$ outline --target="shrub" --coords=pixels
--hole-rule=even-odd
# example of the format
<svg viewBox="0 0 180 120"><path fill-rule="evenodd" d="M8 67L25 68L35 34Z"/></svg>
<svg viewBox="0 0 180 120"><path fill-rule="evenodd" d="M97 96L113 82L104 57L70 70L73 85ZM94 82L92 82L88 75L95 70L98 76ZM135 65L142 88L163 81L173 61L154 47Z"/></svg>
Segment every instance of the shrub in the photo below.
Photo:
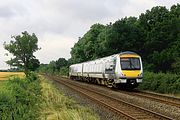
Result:
<svg viewBox="0 0 180 120"><path fill-rule="evenodd" d="M157 73L149 72L145 72L144 75L143 83L141 84L140 84L139 88L143 90L148 90L157 92L162 93L168 93L175 94L180 93L180 75L167 73L168 74L162 73Z"/></svg>
<svg viewBox="0 0 180 120"><path fill-rule="evenodd" d="M0 119L8 119L25 120L34 120L38 119L39 113L39 108L41 97L41 89L39 80L37 76L35 78L35 75L31 75L27 78L21 79L16 77L16 78L11 79L7 84L7 89L3 90L0 94Z"/></svg>
<svg viewBox="0 0 180 120"><path fill-rule="evenodd" d="M60 70L60 75L63 76L68 76L69 71L68 67L62 67Z"/></svg>

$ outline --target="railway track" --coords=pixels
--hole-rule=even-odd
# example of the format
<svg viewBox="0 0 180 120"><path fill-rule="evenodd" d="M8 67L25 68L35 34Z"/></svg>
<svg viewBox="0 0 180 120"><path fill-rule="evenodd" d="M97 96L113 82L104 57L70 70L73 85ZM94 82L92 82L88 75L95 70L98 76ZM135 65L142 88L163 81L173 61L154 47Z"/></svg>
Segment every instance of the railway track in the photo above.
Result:
<svg viewBox="0 0 180 120"><path fill-rule="evenodd" d="M137 90L131 90L130 92L122 90L118 90L119 92L133 96L141 97L154 101L161 103L162 103L173 106L179 108L180 108L180 98L174 97L169 96L156 93L148 92L141 91ZM107 89L109 88L104 87Z"/></svg>
<svg viewBox="0 0 180 120"><path fill-rule="evenodd" d="M167 96L166 96L159 94L148 92L139 91L137 90L129 92L125 91L120 90L122 91L119 92L126 94L134 96L141 97L155 101L166 104L180 108L180 98L173 97Z"/></svg>
<svg viewBox="0 0 180 120"><path fill-rule="evenodd" d="M172 120L173 118L168 117L164 115L154 112L136 105L127 102L113 97L98 91L87 87L83 87L82 85L78 85L77 82L68 81L67 79L54 77L49 76L45 76L66 86L86 96L94 101L95 101L99 104L100 104L109 109L117 113L118 114L122 115L128 119L138 120L142 119L151 120L160 120L158 119Z"/></svg>

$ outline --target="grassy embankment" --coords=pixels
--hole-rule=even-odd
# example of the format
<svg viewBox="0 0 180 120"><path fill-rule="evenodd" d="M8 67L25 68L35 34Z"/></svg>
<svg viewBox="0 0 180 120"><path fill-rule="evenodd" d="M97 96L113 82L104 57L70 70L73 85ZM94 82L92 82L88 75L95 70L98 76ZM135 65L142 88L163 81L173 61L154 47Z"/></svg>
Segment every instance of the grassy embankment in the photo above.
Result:
<svg viewBox="0 0 180 120"><path fill-rule="evenodd" d="M48 81L43 78L41 84L43 92L42 96L43 98L42 111L42 117L40 118L44 119L57 120L55 119L64 120L96 120L100 118L96 115L88 108L83 107L79 105L72 99L68 98L51 83L53 82Z"/></svg>
<svg viewBox="0 0 180 120"><path fill-rule="evenodd" d="M180 96L180 75L176 74L164 73L158 73L148 72L144 72L144 74L143 83L138 87L143 90L147 90L160 93L172 94L175 95Z"/></svg>
<svg viewBox="0 0 180 120"><path fill-rule="evenodd" d="M54 120L58 119L65 120L77 120L86 119L93 120L99 119L90 109L83 107L79 106L75 101L64 96L62 92L61 92L56 88L49 82L41 77L41 81L36 75L32 74L30 77L26 78L11 77L11 81L6 79L8 81L2 80L0 82L0 120L9 120L13 119L20 120L34 120L38 119L45 120L45 119L50 120ZM0 77L4 79L6 78L4 77Z"/></svg>

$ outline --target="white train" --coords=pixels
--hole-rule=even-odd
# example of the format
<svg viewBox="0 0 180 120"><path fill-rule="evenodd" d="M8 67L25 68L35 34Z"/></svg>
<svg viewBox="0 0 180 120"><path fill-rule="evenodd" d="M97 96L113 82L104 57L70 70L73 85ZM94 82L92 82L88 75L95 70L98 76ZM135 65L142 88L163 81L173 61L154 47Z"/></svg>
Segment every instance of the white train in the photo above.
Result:
<svg viewBox="0 0 180 120"><path fill-rule="evenodd" d="M71 79L80 80L94 83L99 84L106 85L110 87L123 87L134 88L138 86L138 84L142 82L143 74L143 70L141 57L137 54L136 53L127 51L128 52L123 52L109 56L94 60L76 64L71 65L69 69L69 75Z"/></svg>

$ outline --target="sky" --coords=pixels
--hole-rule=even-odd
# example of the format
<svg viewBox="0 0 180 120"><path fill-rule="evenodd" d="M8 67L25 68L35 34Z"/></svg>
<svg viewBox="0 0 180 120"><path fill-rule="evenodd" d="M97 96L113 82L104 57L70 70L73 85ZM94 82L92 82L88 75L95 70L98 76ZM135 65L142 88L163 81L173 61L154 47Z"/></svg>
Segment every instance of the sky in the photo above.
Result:
<svg viewBox="0 0 180 120"><path fill-rule="evenodd" d="M81 37L91 28L89 27L96 23L100 23L105 25L118 20L125 17L133 16L138 17L141 13L145 13L146 10L150 10L152 7L159 6L165 6L169 9L174 4L180 3L180 0L0 0L0 69L7 69L10 67L4 62L13 57L12 55L6 56L4 55L9 52L4 49L3 44L4 42L8 43L12 39L11 36L20 35L24 30L31 34L35 33L38 38L38 45L41 49L34 54L41 63L48 63L53 60L57 60L59 58L64 58L68 59L71 57L70 53L71 49L78 40L78 37Z"/></svg>

